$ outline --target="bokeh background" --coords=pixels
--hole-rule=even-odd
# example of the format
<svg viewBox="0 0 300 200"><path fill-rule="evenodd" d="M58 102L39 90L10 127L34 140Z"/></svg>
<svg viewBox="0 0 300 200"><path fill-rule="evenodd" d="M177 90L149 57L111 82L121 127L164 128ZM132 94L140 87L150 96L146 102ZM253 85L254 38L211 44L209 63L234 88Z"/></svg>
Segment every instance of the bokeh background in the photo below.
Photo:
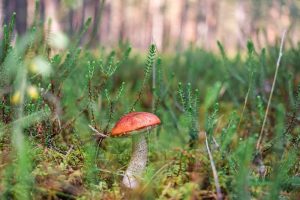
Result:
<svg viewBox="0 0 300 200"><path fill-rule="evenodd" d="M294 45L300 32L299 27L299 22L300 0L225 0L221 1L217 0L40 0L39 13L34 13L35 0L2 0L0 19L1 23L8 23L11 14L15 11L18 13L17 18L17 30L19 34L24 33L26 29L34 20L37 14L47 22L51 18L51 26L53 31L64 31L67 35L72 36L75 32L83 27L84 21L90 17L94 18L91 25L84 39L92 46L96 46L99 44L105 46L114 46L120 41L129 41L134 48L142 49L146 49L151 42L155 42L160 51L168 51L181 50L190 45L196 45L209 50L217 50L216 40L220 40L229 52L233 52L240 49L244 49L249 38L253 40L256 46L261 47L276 43L277 39L285 28L289 31L288 40L288 45Z"/></svg>

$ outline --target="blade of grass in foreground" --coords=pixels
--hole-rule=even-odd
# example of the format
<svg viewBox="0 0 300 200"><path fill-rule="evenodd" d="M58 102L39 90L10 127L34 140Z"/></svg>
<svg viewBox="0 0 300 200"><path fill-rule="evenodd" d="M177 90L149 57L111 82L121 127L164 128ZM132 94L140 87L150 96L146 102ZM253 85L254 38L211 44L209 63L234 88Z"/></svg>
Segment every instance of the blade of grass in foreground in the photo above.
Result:
<svg viewBox="0 0 300 200"><path fill-rule="evenodd" d="M18 119L8 124L4 125L3 124L0 128L0 139L5 133L5 132L9 131L11 128L15 127L19 124L24 128L26 128L30 126L31 125L44 120L48 118L49 118L50 114L51 114L50 110L45 109L45 110L38 111L36 112Z"/></svg>
<svg viewBox="0 0 300 200"><path fill-rule="evenodd" d="M24 105L24 100L27 82L27 71L26 67L19 65L16 78L16 84L15 86L16 90L20 95L20 100L15 108L15 118L17 121L13 124L12 131L12 136L11 140L13 148L12 154L16 155L16 165L13 167L14 169L15 180L16 182L13 188L13 194L16 199L21 199L23 200L30 199L30 190L32 183L32 178L30 174L31 170L31 158L29 154L30 150L29 146L23 133L23 125L19 119L22 119L23 115Z"/></svg>

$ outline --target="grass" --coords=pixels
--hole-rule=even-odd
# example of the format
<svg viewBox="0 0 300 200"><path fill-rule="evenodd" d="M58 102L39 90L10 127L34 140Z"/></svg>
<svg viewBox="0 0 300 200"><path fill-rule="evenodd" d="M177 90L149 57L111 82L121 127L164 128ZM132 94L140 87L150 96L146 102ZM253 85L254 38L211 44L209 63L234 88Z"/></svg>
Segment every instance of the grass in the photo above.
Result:
<svg viewBox="0 0 300 200"><path fill-rule="evenodd" d="M113 50L104 48L90 49L80 42L91 21L73 38L69 38L70 42L66 48L57 50L49 41L50 34L42 30L42 24L31 27L26 35L18 37L15 44L11 44L14 22L14 17L9 25L5 27L0 49L1 100L0 105L0 199L193 199L218 199L222 197L230 199L297 199L300 194L299 148L300 142L299 132L300 76L299 64L300 45L283 49L280 68L275 67L281 46L269 46L264 49L256 49L250 40L246 49L230 59L226 53L226 49L218 42L220 53L214 53L192 46L182 52L175 54L159 54L154 44L150 45L147 55L132 48L126 43L122 43ZM131 139L121 139L99 136L95 137L95 130L105 135L109 135L110 130L116 121L127 112L136 110L153 112L160 117L162 124L147 135L149 146L149 163L141 181L141 187L133 191L125 190L121 184L122 176L130 159ZM265 134L260 143L260 148L256 148L262 125ZM275 87L271 87L275 72L278 72ZM268 104L268 98L272 94L272 101Z"/></svg>

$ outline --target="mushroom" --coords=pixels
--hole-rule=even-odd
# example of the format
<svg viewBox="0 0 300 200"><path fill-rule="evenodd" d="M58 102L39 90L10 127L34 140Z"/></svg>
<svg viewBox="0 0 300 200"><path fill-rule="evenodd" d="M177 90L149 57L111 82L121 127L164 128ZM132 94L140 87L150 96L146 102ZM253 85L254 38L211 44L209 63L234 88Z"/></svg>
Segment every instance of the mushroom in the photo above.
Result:
<svg viewBox="0 0 300 200"><path fill-rule="evenodd" d="M111 132L111 136L114 137L128 136L132 136L132 154L131 159L123 177L123 185L130 189L134 189L138 187L139 183L138 179L142 174L146 166L147 162L147 155L148 151L147 142L144 133L145 130L149 130L155 126L161 123L160 119L155 115L151 113L145 112L132 112L125 115L116 123Z"/></svg>

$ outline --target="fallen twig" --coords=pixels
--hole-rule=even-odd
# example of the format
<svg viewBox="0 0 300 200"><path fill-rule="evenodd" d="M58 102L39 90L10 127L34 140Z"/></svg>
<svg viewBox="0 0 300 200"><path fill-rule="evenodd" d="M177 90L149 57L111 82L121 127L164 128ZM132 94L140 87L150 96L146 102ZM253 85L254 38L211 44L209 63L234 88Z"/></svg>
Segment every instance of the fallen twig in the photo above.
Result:
<svg viewBox="0 0 300 200"><path fill-rule="evenodd" d="M260 133L256 146L256 149L260 152L262 147L261 146L262 139L264 134L264 130L270 106L274 90L279 68L281 59L283 54L283 46L286 34L286 29L283 33L281 40L281 43L278 57L276 65L276 68L274 77L270 94L268 101L268 102L264 118Z"/></svg>
<svg viewBox="0 0 300 200"><path fill-rule="evenodd" d="M213 172L214 180L216 188L217 196L217 200L222 200L222 195L220 186L219 182L216 168L214 162L213 157L210 150L207 138L207 136L206 132L204 132L205 134L205 138L206 146L210 161L211 167Z"/></svg>
<svg viewBox="0 0 300 200"><path fill-rule="evenodd" d="M109 137L109 136L102 133L101 133L91 125L88 125L90 129L91 128L96 134L97 135L98 135L105 138Z"/></svg>

